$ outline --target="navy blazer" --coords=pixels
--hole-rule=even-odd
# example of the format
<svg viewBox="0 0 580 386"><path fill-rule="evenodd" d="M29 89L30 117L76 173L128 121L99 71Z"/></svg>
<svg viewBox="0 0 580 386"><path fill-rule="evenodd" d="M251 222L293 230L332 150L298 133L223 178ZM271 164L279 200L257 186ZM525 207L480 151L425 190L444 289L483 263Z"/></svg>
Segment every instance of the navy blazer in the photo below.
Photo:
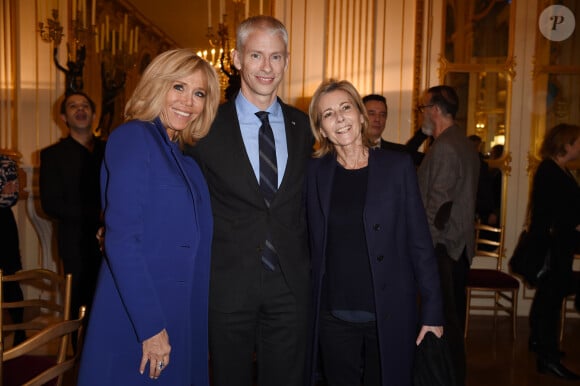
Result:
<svg viewBox="0 0 580 386"><path fill-rule="evenodd" d="M384 385L410 385L415 342L420 325L443 326L442 302L437 264L425 212L420 196L415 170L410 155L399 152L377 149L370 151L368 163L368 184L363 216L364 226L372 274L381 362ZM327 226L334 175L338 164L334 155L328 155L322 158L312 160L307 175L306 200L311 252L314 305L314 331L311 354L315 358L321 291L325 273ZM419 293L421 298L420 317L417 300ZM315 365L310 371L314 375Z"/></svg>

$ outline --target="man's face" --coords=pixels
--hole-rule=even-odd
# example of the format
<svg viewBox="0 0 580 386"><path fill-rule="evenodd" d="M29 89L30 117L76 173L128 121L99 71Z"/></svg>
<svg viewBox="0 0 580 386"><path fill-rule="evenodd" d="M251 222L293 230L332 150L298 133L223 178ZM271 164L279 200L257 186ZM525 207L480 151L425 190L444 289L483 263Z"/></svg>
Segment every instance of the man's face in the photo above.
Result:
<svg viewBox="0 0 580 386"><path fill-rule="evenodd" d="M258 28L249 33L244 46L240 51L235 50L233 53L234 64L241 74L241 90L244 96L252 103L261 108L266 108L273 102L276 97L276 92L279 85L287 68L288 62L288 57L287 48L282 37L277 33L273 34L269 31Z"/></svg>
<svg viewBox="0 0 580 386"><path fill-rule="evenodd" d="M90 130L92 125L93 121L95 115L88 100L83 95L73 95L68 97L65 104L65 114L61 114L61 117L70 129L77 131Z"/></svg>
<svg viewBox="0 0 580 386"><path fill-rule="evenodd" d="M421 100L421 107L422 111L421 116L421 128L424 134L429 135L429 136L434 135L435 125L432 116L432 110L434 106L431 102L431 94L425 93Z"/></svg>
<svg viewBox="0 0 580 386"><path fill-rule="evenodd" d="M382 134L385 128L387 117L387 106L380 101L374 100L370 100L365 103L365 107L369 118L369 125L368 134L373 141L378 141Z"/></svg>

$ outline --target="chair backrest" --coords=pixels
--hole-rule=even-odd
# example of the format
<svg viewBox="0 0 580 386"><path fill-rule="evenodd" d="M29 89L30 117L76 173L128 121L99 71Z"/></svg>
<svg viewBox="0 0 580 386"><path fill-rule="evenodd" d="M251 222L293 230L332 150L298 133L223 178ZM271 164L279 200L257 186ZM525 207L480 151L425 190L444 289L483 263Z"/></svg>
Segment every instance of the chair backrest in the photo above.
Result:
<svg viewBox="0 0 580 386"><path fill-rule="evenodd" d="M26 331L40 330L57 321L70 320L70 305L72 276L69 274L64 277L55 272L44 269L20 270L13 275L3 275L0 270L0 283L14 282L19 284L24 294L24 299L20 301L6 302L0 290L0 302L1 306L0 319L0 349L4 347L4 335L9 332L21 330ZM7 323L3 317L4 311L16 308L23 308L24 321L17 323L13 321Z"/></svg>
<svg viewBox="0 0 580 386"><path fill-rule="evenodd" d="M53 271L39 268L40 269L22 270L10 275L1 275L2 282L17 282L25 295L24 300L15 302L7 302L1 297L2 309L19 308L24 308L25 315L29 315L35 318L35 322L25 322L21 324L2 325L3 331L11 331L19 329L39 329L45 326L39 324L41 315L48 317L52 316L60 320L70 320L70 307L72 276L69 274L63 276Z"/></svg>
<svg viewBox="0 0 580 386"><path fill-rule="evenodd" d="M475 229L475 258L491 258L495 259L495 270L502 270L502 262L505 253L504 246L504 236L503 227L494 227L476 222Z"/></svg>
<svg viewBox="0 0 580 386"><path fill-rule="evenodd" d="M36 334L17 346L11 348L2 353L2 362L0 366L1 381L6 386L18 385L29 386L37 386L44 385L51 381L60 386L63 380L63 375L74 367L80 356L80 343L73 355L67 355L69 338L76 333L79 341L81 341L85 308L81 307L78 319L58 321L49 325ZM44 355L34 354L40 350Z"/></svg>

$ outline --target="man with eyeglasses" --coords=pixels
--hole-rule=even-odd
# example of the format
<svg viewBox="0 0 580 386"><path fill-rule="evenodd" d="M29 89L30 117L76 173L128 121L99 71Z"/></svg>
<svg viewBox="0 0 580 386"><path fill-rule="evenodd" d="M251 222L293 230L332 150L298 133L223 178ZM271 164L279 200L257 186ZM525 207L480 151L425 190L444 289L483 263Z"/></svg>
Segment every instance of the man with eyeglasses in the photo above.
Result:
<svg viewBox="0 0 580 386"><path fill-rule="evenodd" d="M455 118L458 108L458 97L454 89L448 86L440 85L428 89L423 95L418 109L422 114L422 133L433 136L434 140L418 170L418 180L437 256L444 303L445 333L451 352L457 379L457 386L463 386L465 382L465 352L463 336L466 301L465 294L466 279L473 256L475 240L474 236L475 210L479 173L479 159L476 151L467 138L464 130L455 123Z"/></svg>

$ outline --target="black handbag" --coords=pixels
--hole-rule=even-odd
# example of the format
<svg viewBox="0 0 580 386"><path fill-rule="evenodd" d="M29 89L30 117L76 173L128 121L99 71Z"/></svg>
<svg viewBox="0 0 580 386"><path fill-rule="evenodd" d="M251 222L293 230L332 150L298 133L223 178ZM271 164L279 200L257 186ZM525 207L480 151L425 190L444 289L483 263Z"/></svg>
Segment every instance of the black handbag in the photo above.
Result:
<svg viewBox="0 0 580 386"><path fill-rule="evenodd" d="M509 263L512 273L519 275L531 286L536 286L541 279L548 273L550 265L551 247L551 231L544 235L537 235L532 233L525 228L521 233Z"/></svg>
<svg viewBox="0 0 580 386"><path fill-rule="evenodd" d="M432 332L428 332L421 343L416 349L415 361L413 372L413 386L456 386L456 381L455 374L450 350L444 334L441 338L437 338Z"/></svg>

